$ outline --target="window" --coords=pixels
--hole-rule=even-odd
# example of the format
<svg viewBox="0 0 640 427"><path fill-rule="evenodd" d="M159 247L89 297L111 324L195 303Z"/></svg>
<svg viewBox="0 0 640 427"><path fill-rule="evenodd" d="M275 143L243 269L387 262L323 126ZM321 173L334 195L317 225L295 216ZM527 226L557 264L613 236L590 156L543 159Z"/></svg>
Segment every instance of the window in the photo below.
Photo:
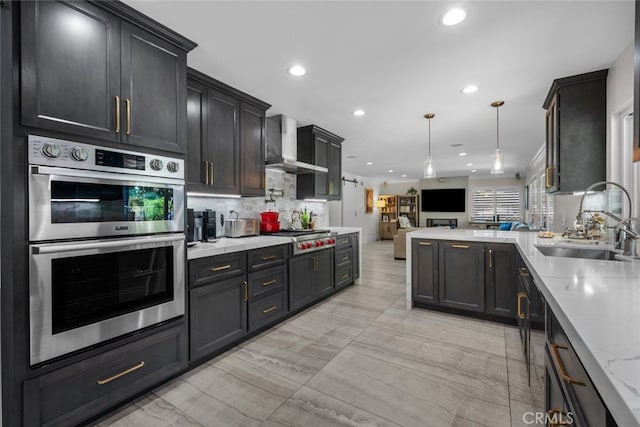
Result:
<svg viewBox="0 0 640 427"><path fill-rule="evenodd" d="M521 204L521 192L520 188L502 188L497 187L493 188L477 188L472 191L472 216L474 220L487 221L493 221L496 215L502 220L519 220L521 216L520 208Z"/></svg>

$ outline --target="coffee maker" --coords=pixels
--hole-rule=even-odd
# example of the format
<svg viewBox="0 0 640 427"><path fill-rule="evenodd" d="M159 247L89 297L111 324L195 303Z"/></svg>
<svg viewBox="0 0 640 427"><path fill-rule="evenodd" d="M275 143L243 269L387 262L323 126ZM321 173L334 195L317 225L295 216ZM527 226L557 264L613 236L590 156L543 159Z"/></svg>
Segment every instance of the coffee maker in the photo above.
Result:
<svg viewBox="0 0 640 427"><path fill-rule="evenodd" d="M213 241L218 237L217 234L216 211L205 209L202 213L202 241Z"/></svg>

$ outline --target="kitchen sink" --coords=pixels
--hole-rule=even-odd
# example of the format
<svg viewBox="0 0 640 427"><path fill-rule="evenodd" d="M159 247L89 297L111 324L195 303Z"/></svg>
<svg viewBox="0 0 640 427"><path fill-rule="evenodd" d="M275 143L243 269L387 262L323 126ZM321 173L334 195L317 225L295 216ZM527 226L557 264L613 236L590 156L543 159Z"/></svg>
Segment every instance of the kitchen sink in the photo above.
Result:
<svg viewBox="0 0 640 427"><path fill-rule="evenodd" d="M606 249L574 248L550 246L535 246L543 254L547 256L565 257L574 258L609 260L624 260L616 257L620 253Z"/></svg>

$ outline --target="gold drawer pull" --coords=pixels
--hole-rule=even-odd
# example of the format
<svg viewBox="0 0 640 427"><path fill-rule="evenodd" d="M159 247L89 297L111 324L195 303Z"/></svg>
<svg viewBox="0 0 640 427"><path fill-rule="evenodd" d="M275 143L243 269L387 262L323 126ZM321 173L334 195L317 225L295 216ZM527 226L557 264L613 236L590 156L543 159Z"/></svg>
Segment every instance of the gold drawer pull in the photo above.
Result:
<svg viewBox="0 0 640 427"><path fill-rule="evenodd" d="M125 106L127 119L126 128L126 135L130 135L131 133L131 102L129 99L125 99Z"/></svg>
<svg viewBox="0 0 640 427"><path fill-rule="evenodd" d="M345 261L349 260L349 256L346 256L342 258L341 261Z"/></svg>
<svg viewBox="0 0 640 427"><path fill-rule="evenodd" d="M97 380L97 384L99 385L103 385L108 383L119 378L135 371L143 367L144 367L145 363L146 362L142 361L141 362L134 366L126 370L116 374L108 378L101 380Z"/></svg>
<svg viewBox="0 0 640 427"><path fill-rule="evenodd" d="M521 268L523 267L519 268L520 274L522 276L529 276L529 273L527 268Z"/></svg>
<svg viewBox="0 0 640 427"><path fill-rule="evenodd" d="M566 371L559 354L558 349L568 350L567 346L559 344L551 344L552 353L560 371L561 376L563 381L573 384L584 386L587 384L583 381L569 376Z"/></svg>
<svg viewBox="0 0 640 427"><path fill-rule="evenodd" d="M264 309L262 310L263 314L266 314L273 311L277 309L277 306L273 305L272 306L266 309Z"/></svg>
<svg viewBox="0 0 640 427"><path fill-rule="evenodd" d="M229 269L232 266L229 264L226 265L217 267L214 267L210 268L211 273L212 272L215 272Z"/></svg>
<svg viewBox="0 0 640 427"><path fill-rule="evenodd" d="M489 268L493 268L492 257L493 259L493 251L491 250L489 250Z"/></svg>
<svg viewBox="0 0 640 427"><path fill-rule="evenodd" d="M453 244L450 246L453 248L463 249L467 249L471 246L467 245L463 245Z"/></svg>
<svg viewBox="0 0 640 427"><path fill-rule="evenodd" d="M119 133L121 129L121 119L120 102L120 98L119 96L115 96L115 122L116 120L115 127L115 133Z"/></svg>
<svg viewBox="0 0 640 427"><path fill-rule="evenodd" d="M525 315L522 313L521 308L521 302L523 297L525 298L527 297L526 293L521 293L523 292L517 294L517 315L519 319L525 319Z"/></svg>
<svg viewBox="0 0 640 427"><path fill-rule="evenodd" d="M273 255L265 256L261 257L262 262L263 261L266 261L276 259L276 255L275 254L271 254Z"/></svg>
<svg viewBox="0 0 640 427"><path fill-rule="evenodd" d="M242 282L244 289L244 302L246 303L248 300L248 282L246 281L242 281Z"/></svg>
<svg viewBox="0 0 640 427"><path fill-rule="evenodd" d="M214 184L214 163L212 160L210 163L210 185L213 186Z"/></svg>
<svg viewBox="0 0 640 427"><path fill-rule="evenodd" d="M341 279L345 279L349 277L349 274L348 273L343 275L342 274Z"/></svg>
<svg viewBox="0 0 640 427"><path fill-rule="evenodd" d="M422 242L418 242L419 245L430 246L433 244L430 242L424 242L420 241Z"/></svg>
<svg viewBox="0 0 640 427"><path fill-rule="evenodd" d="M208 161L204 161L205 173L205 185L210 185L209 180L209 163Z"/></svg>
<svg viewBox="0 0 640 427"><path fill-rule="evenodd" d="M276 283L278 281L275 279L274 279L264 282L261 283L261 286L265 286L264 287L272 285Z"/></svg>

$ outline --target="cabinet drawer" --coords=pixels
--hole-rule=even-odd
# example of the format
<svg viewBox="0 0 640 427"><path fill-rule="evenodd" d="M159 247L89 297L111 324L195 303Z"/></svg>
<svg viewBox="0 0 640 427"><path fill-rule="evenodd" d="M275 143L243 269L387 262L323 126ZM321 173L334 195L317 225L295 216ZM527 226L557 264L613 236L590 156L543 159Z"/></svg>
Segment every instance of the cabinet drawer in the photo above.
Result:
<svg viewBox="0 0 640 427"><path fill-rule="evenodd" d="M34 426L75 425L115 405L187 367L187 344L184 324L144 338L140 340L24 382L23 392L24 404L24 426Z"/></svg>
<svg viewBox="0 0 640 427"><path fill-rule="evenodd" d="M248 267L249 271L253 271L264 268L270 267L276 265L283 264L287 257L288 245L281 245L279 246L273 246L252 250L248 252Z"/></svg>
<svg viewBox="0 0 640 427"><path fill-rule="evenodd" d="M568 402L579 421L580 425L601 426L607 425L607 409L590 379L576 353L554 315L549 315L548 347L553 367L558 374Z"/></svg>
<svg viewBox="0 0 640 427"><path fill-rule="evenodd" d="M286 267L281 265L249 274L248 282L249 284L249 301L252 301L263 295L281 290L285 288L287 282L286 277Z"/></svg>
<svg viewBox="0 0 640 427"><path fill-rule="evenodd" d="M343 265L348 264L352 262L352 250L350 247L345 249L336 250L335 255L335 264L336 268L337 268Z"/></svg>
<svg viewBox="0 0 640 427"><path fill-rule="evenodd" d="M336 250L343 248L346 248L351 246L351 236L349 235L341 235L337 237L336 242Z"/></svg>
<svg viewBox="0 0 640 427"><path fill-rule="evenodd" d="M264 297L249 303L249 331L254 330L271 323L274 322L287 314L287 292L283 289L281 292Z"/></svg>
<svg viewBox="0 0 640 427"><path fill-rule="evenodd" d="M239 252L226 255L202 258L189 261L189 285L192 287L201 285L213 281L221 280L238 275L244 274L246 269L246 259L245 252Z"/></svg>
<svg viewBox="0 0 640 427"><path fill-rule="evenodd" d="M335 283L335 288L338 289L346 286L353 283L353 277L352 264L346 264L345 266L336 268Z"/></svg>

